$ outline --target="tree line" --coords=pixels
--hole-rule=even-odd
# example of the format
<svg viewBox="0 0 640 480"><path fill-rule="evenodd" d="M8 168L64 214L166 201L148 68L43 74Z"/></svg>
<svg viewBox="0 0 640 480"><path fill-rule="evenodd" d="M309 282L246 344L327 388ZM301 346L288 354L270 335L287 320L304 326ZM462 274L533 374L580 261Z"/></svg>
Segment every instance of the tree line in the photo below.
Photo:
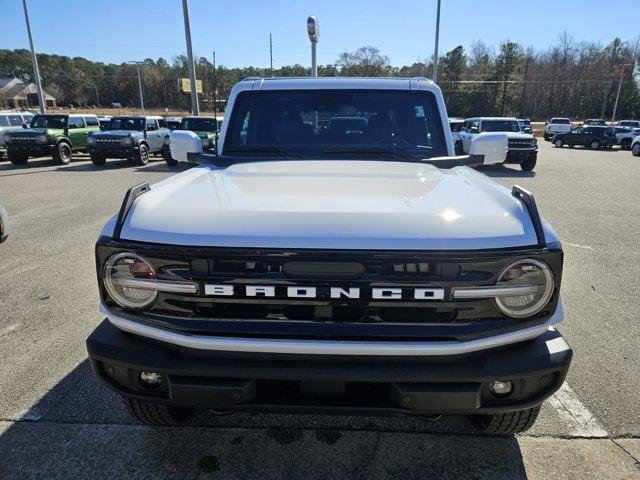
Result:
<svg viewBox="0 0 640 480"><path fill-rule="evenodd" d="M632 75L639 41L633 45L616 38L605 46L588 42L576 42L565 33L549 49L537 51L507 40L494 49L478 40L468 48L459 45L439 58L439 84L443 91L450 116L466 117L482 115L527 117L535 120L545 120L553 116L567 116L578 119L594 117L610 118L619 84L620 88L617 118L640 118L640 81ZM44 89L56 98L60 106L108 106L113 103L119 103L126 107L137 107L139 103L138 82L136 65L95 62L81 57L39 54L38 59ZM181 55L171 61L147 59L139 63L143 84L145 106L156 109L189 110L189 97L178 90L178 78L188 77L186 57ZM319 76L433 76L433 63L417 61L411 65L399 67L392 66L388 57L374 47L364 46L355 51L340 54L335 63L318 67ZM273 69L254 67L231 68L221 65L216 67L205 57L196 60L196 76L203 81L204 92L200 97L202 109L212 111L214 99L224 100L235 83L243 78L253 76L308 76L309 68L298 64ZM14 76L28 82L32 81L32 66L29 50L0 50L0 76Z"/></svg>

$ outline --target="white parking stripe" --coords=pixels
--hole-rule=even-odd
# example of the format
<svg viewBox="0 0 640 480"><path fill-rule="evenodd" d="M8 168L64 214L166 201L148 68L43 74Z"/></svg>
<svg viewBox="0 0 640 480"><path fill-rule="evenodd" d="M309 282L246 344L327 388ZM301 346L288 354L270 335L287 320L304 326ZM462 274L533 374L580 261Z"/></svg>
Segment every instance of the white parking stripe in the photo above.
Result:
<svg viewBox="0 0 640 480"><path fill-rule="evenodd" d="M595 417L581 401L575 392L571 389L569 385L565 382L561 387L548 401L555 409L566 424L569 430L569 435L577 437L590 437L597 438L608 437L608 433L602 426Z"/></svg>
<svg viewBox="0 0 640 480"><path fill-rule="evenodd" d="M581 245L572 243L566 242L563 241L562 244L578 248L586 249L590 250L594 250L593 247L585 245Z"/></svg>

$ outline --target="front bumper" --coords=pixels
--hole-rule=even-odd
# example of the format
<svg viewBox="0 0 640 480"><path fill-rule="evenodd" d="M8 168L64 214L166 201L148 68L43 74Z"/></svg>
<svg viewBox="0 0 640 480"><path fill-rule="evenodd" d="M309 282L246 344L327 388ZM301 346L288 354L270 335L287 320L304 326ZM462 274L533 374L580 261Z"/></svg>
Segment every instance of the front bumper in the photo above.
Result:
<svg viewBox="0 0 640 480"><path fill-rule="evenodd" d="M138 149L137 145L129 146L118 146L114 145L108 146L98 146L92 145L88 147L90 155L102 156L108 158L127 158L134 157L138 154Z"/></svg>
<svg viewBox="0 0 640 480"><path fill-rule="evenodd" d="M7 151L10 153L25 154L31 157L47 156L52 154L55 146L53 145L7 145Z"/></svg>
<svg viewBox="0 0 640 480"><path fill-rule="evenodd" d="M529 148L509 148L506 158L505 163L517 163L528 160L533 156L537 154L539 148L535 147Z"/></svg>
<svg viewBox="0 0 640 480"><path fill-rule="evenodd" d="M529 408L542 402L562 385L571 361L572 351L559 332L551 328L535 339L505 347L460 355L432 357L401 356L374 356L346 357L342 355L312 355L207 351L181 347L147 339L123 332L105 319L87 339L89 358L98 377L122 396L190 407L245 411L276 411L322 413L415 414L422 415L495 413ZM514 385L513 393L507 397L495 397L489 392L488 383L492 380L511 380ZM139 371L161 372L164 381L155 389L145 388L139 381Z"/></svg>

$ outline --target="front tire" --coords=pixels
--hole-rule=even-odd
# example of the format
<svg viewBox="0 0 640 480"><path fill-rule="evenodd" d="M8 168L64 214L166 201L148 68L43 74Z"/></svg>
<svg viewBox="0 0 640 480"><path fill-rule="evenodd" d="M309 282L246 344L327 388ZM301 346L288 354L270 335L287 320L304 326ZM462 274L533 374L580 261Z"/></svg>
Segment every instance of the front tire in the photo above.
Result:
<svg viewBox="0 0 640 480"><path fill-rule="evenodd" d="M556 139L554 142L554 146L557 148L561 148L564 144L563 140L561 139Z"/></svg>
<svg viewBox="0 0 640 480"><path fill-rule="evenodd" d="M601 148L602 144L597 140L593 140L589 142L588 147L592 150L597 150Z"/></svg>
<svg viewBox="0 0 640 480"><path fill-rule="evenodd" d="M104 166L106 162L106 157L104 156L94 154L90 154L90 156L91 160L95 167L96 166Z"/></svg>
<svg viewBox="0 0 640 480"><path fill-rule="evenodd" d="M174 167L178 165L178 161L174 159L173 158L172 156L169 148L163 148L162 152L162 156L166 163L168 167Z"/></svg>
<svg viewBox="0 0 640 480"><path fill-rule="evenodd" d="M53 158L55 162L62 165L66 165L70 163L72 159L72 153L71 146L67 143L63 141L58 143L55 147L53 151Z"/></svg>
<svg viewBox="0 0 640 480"><path fill-rule="evenodd" d="M8 159L12 164L17 165L26 165L28 160L28 156L24 154L20 154L9 150L7 154Z"/></svg>
<svg viewBox="0 0 640 480"><path fill-rule="evenodd" d="M530 155L528 159L524 161L520 164L522 171L526 171L528 172L533 171L536 165L537 161L537 154L532 154L534 155Z"/></svg>
<svg viewBox="0 0 640 480"><path fill-rule="evenodd" d="M195 414L196 410L188 408L172 406L138 399L125 398L124 402L131 416L132 416L141 423L148 425L159 426L175 426L183 424Z"/></svg>
<svg viewBox="0 0 640 480"><path fill-rule="evenodd" d="M636 142L632 147L631 151L634 156L640 156L640 142Z"/></svg>
<svg viewBox="0 0 640 480"><path fill-rule="evenodd" d="M624 150L629 150L631 146L631 139L623 139L621 142L621 149Z"/></svg>
<svg viewBox="0 0 640 480"><path fill-rule="evenodd" d="M525 431L532 427L536 420L540 410L540 406L529 409L499 414L494 414L480 415L469 417L469 419L476 429L483 433L493 435L506 435L520 433Z"/></svg>
<svg viewBox="0 0 640 480"><path fill-rule="evenodd" d="M144 166L148 164L149 160L149 151L147 146L143 144L141 144L138 149L138 151L137 155L135 159L137 164L141 166Z"/></svg>

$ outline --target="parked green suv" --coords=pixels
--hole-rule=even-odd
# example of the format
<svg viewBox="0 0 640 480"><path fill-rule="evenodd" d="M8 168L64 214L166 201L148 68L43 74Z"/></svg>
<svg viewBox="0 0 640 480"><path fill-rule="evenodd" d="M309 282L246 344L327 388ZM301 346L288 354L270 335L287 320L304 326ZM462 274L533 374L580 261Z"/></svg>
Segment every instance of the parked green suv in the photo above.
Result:
<svg viewBox="0 0 640 480"><path fill-rule="evenodd" d="M33 117L28 127L20 131L14 131L5 135L8 159L15 165L25 165L30 157L37 157L51 155L56 162L62 164L68 164L72 159L72 153L81 150L87 150L87 138L90 133L99 130L99 123L96 115L65 114L38 114Z"/></svg>
<svg viewBox="0 0 640 480"><path fill-rule="evenodd" d="M215 150L216 139L222 123L222 118L210 116L188 116L181 119L180 127L174 130L186 130L193 131L202 141L203 151L207 152ZM177 165L178 161L173 159L170 150L170 138L167 138L163 147L162 155L168 166L172 167Z"/></svg>

